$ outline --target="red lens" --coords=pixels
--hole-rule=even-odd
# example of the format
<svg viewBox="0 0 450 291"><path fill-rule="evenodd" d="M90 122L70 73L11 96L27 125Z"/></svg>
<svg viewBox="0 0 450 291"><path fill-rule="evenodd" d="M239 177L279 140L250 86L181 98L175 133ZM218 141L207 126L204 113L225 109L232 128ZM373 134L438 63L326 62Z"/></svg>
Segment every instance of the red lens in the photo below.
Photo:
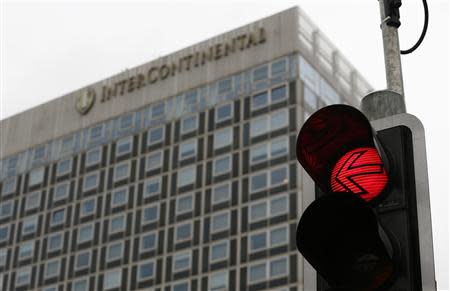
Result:
<svg viewBox="0 0 450 291"><path fill-rule="evenodd" d="M361 147L348 152L338 160L332 171L330 184L333 192L350 192L358 195L366 201L370 201L377 197L384 189L388 181L388 176L381 159L376 149L371 147Z"/></svg>

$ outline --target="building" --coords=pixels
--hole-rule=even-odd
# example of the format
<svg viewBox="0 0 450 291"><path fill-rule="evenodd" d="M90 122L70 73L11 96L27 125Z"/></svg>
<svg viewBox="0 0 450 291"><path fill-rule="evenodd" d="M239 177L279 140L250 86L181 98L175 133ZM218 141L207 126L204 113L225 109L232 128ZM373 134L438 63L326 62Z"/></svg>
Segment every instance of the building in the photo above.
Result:
<svg viewBox="0 0 450 291"><path fill-rule="evenodd" d="M370 90L370 86L314 25L300 9L292 8L137 67L1 121L0 226L0 290L156 290L161 291L202 290L312 290L314 271L304 263L295 246L295 230L301 211L311 198L302 194L304 179L295 157L296 135L304 120L314 111L327 104L337 103L358 104L361 97Z"/></svg>

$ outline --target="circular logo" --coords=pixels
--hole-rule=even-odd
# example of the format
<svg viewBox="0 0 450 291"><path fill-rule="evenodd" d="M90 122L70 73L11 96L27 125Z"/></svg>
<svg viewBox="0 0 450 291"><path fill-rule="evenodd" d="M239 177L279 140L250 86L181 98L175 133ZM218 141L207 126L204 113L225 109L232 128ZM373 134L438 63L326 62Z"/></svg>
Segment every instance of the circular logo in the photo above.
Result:
<svg viewBox="0 0 450 291"><path fill-rule="evenodd" d="M89 88L85 90L81 92L81 93L77 98L75 106L78 112L82 115L87 114L93 106L95 102L95 100L96 94L94 89L90 88Z"/></svg>

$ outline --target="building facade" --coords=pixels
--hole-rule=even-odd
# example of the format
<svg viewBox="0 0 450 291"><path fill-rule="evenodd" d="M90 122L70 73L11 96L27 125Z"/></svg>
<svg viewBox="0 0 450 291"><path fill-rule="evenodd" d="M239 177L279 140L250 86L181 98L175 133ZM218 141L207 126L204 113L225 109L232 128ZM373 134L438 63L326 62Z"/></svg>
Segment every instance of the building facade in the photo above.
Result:
<svg viewBox="0 0 450 291"><path fill-rule="evenodd" d="M47 103L1 121L0 200L0 290L80 291L85 290L148 290L167 291L198 290L310 290L313 273L295 249L295 229L302 211L312 198L304 190L304 176L295 158L296 135L304 120L318 108L335 103L358 104L361 97L372 89L299 8L291 8L91 85Z"/></svg>

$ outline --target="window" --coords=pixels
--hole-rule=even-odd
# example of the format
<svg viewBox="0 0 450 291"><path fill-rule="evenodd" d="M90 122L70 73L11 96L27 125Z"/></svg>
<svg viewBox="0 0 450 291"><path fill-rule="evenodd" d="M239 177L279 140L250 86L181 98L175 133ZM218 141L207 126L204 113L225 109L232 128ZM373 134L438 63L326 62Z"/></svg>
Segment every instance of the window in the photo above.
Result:
<svg viewBox="0 0 450 291"><path fill-rule="evenodd" d="M148 262L144 262L139 264L138 271L138 281L143 281L154 277L154 269L155 265L154 261L150 261Z"/></svg>
<svg viewBox="0 0 450 291"><path fill-rule="evenodd" d="M272 187L280 184L287 183L288 179L288 174L287 170L289 169L285 166L279 168L275 168L268 171L262 172L255 174L250 177L250 191L251 193L265 189L269 186Z"/></svg>
<svg viewBox="0 0 450 291"><path fill-rule="evenodd" d="M161 167L162 166L163 152L164 151L158 151L160 152L153 153L147 156L146 161L146 169L147 171L156 169Z"/></svg>
<svg viewBox="0 0 450 291"><path fill-rule="evenodd" d="M75 140L76 136L74 135L70 135L72 136L68 136L61 139L60 142L59 154L62 154L67 153L73 150L74 148Z"/></svg>
<svg viewBox="0 0 450 291"><path fill-rule="evenodd" d="M223 94L231 91L232 89L232 79L230 78L222 80L221 79L218 83L218 94Z"/></svg>
<svg viewBox="0 0 450 291"><path fill-rule="evenodd" d="M0 219L11 217L13 212L14 201L10 201L5 201L0 203Z"/></svg>
<svg viewBox="0 0 450 291"><path fill-rule="evenodd" d="M172 290L173 291L188 291L190 290L189 283L190 282L181 282L183 283L178 283L173 285Z"/></svg>
<svg viewBox="0 0 450 291"><path fill-rule="evenodd" d="M57 251L62 249L63 239L63 234L61 233L57 233L48 237L47 244L47 251L50 252Z"/></svg>
<svg viewBox="0 0 450 291"><path fill-rule="evenodd" d="M8 249L4 248L1 248L0 251L0 267L5 267L6 265L8 254Z"/></svg>
<svg viewBox="0 0 450 291"><path fill-rule="evenodd" d="M80 205L80 212L81 217L84 217L90 215L95 214L96 210L96 199L94 198L90 199L87 199L82 201Z"/></svg>
<svg viewBox="0 0 450 291"><path fill-rule="evenodd" d="M82 243L89 241L90 241L93 239L94 231L94 225L92 224L86 224L88 225L84 225L79 228L78 240L77 241L79 244Z"/></svg>
<svg viewBox="0 0 450 291"><path fill-rule="evenodd" d="M288 198L285 194L284 196L272 198L271 200L267 200L250 205L249 220L250 222L254 222L263 219L265 219L287 213L288 211Z"/></svg>
<svg viewBox="0 0 450 291"><path fill-rule="evenodd" d="M214 187L212 190L212 203L215 204L230 200L231 192L231 184L229 183L225 183L227 184L222 184Z"/></svg>
<svg viewBox="0 0 450 291"><path fill-rule="evenodd" d="M192 211L193 209L193 196L192 194L190 195L185 195L178 198L177 197L176 206L176 215Z"/></svg>
<svg viewBox="0 0 450 291"><path fill-rule="evenodd" d="M267 79L268 77L268 67L269 66L265 65L258 68L253 71L253 82L256 82Z"/></svg>
<svg viewBox="0 0 450 291"><path fill-rule="evenodd" d="M112 192L111 201L111 208L113 208L125 205L128 201L128 188L126 187L118 189L117 189Z"/></svg>
<svg viewBox="0 0 450 291"><path fill-rule="evenodd" d="M41 203L41 191L36 191L31 193L26 196L25 205L25 210L30 210L35 209L39 207Z"/></svg>
<svg viewBox="0 0 450 291"><path fill-rule="evenodd" d="M274 103L280 102L286 99L287 99L287 94L286 85L284 85L272 89L271 92L271 104L276 104Z"/></svg>
<svg viewBox="0 0 450 291"><path fill-rule="evenodd" d="M62 200L67 199L69 195L69 189L70 183L68 182L62 182L64 183L57 184L54 189L53 200L54 202Z"/></svg>
<svg viewBox="0 0 450 291"><path fill-rule="evenodd" d="M122 271L121 269L117 269L107 272L104 276L103 283L105 290L110 290L108 289L116 288L120 287L122 279Z"/></svg>
<svg viewBox="0 0 450 291"><path fill-rule="evenodd" d="M224 271L214 274L213 273L210 277L210 291L219 291L228 290L228 271Z"/></svg>
<svg viewBox="0 0 450 291"><path fill-rule="evenodd" d="M269 115L265 115L261 117L256 119L252 119L250 123L250 133L251 137L255 137L259 135L264 134L271 131L285 127L288 125L288 115L289 117L288 110L284 109L272 113Z"/></svg>
<svg viewBox="0 0 450 291"><path fill-rule="evenodd" d="M155 232L150 232L152 233L147 233L143 235L142 236L140 239L140 253L147 252L145 251L150 251L156 249L157 235L157 233Z"/></svg>
<svg viewBox="0 0 450 291"><path fill-rule="evenodd" d="M9 232L10 232L9 230L10 226L8 225L3 225L5 226L0 226L0 242L3 242L9 239Z"/></svg>
<svg viewBox="0 0 450 291"><path fill-rule="evenodd" d="M42 183L44 178L44 167L39 167L41 168L37 168L30 171L29 176L29 180L28 185L31 186L33 186Z"/></svg>
<svg viewBox="0 0 450 291"><path fill-rule="evenodd" d="M6 171L6 176L13 176L17 174L17 169L19 160L19 156L14 156L16 157L12 157L6 160L4 160L4 167ZM0 173L1 175L1 170Z"/></svg>
<svg viewBox="0 0 450 291"><path fill-rule="evenodd" d="M288 242L288 228L287 226L283 226L285 227L276 228L270 231L270 246L272 247L280 245L287 244Z"/></svg>
<svg viewBox="0 0 450 291"><path fill-rule="evenodd" d="M51 286L47 287L43 287L45 288L40 290L44 291L58 291L58 287L56 286Z"/></svg>
<svg viewBox="0 0 450 291"><path fill-rule="evenodd" d="M270 129L273 130L279 129L287 126L288 124L288 117L289 115L287 110L281 110L271 114L270 125Z"/></svg>
<svg viewBox="0 0 450 291"><path fill-rule="evenodd" d="M81 279L74 281L72 287L72 291L89 291L89 279L87 278L85 279Z"/></svg>
<svg viewBox="0 0 450 291"><path fill-rule="evenodd" d="M128 129L132 127L134 122L134 114L132 113L128 113L130 114L123 115L118 118L119 126L118 130L124 130Z"/></svg>
<svg viewBox="0 0 450 291"><path fill-rule="evenodd" d="M107 262L111 262L122 258L123 257L124 243L121 241L109 245L107 249Z"/></svg>
<svg viewBox="0 0 450 291"><path fill-rule="evenodd" d="M192 225L189 221L189 223L187 223L176 226L175 233L175 238L176 242L184 241L187 240L191 239L192 233Z"/></svg>
<svg viewBox="0 0 450 291"><path fill-rule="evenodd" d="M3 181L2 191L2 195L5 196L12 193L16 191L16 181L17 177L10 177L12 178L8 178Z"/></svg>
<svg viewBox="0 0 450 291"><path fill-rule="evenodd" d="M252 96L251 102L251 106L252 110L254 110L265 107L269 104L268 93L269 92L265 91Z"/></svg>
<svg viewBox="0 0 450 291"><path fill-rule="evenodd" d="M19 248L19 261L22 261L26 259L32 258L34 251L34 241L30 241L23 243Z"/></svg>
<svg viewBox="0 0 450 291"><path fill-rule="evenodd" d="M195 156L197 152L197 140L195 139L193 139L180 144L179 153L179 159L180 161L185 159L190 158Z"/></svg>
<svg viewBox="0 0 450 291"><path fill-rule="evenodd" d="M47 262L45 266L45 270L44 277L46 279L52 278L58 276L60 271L60 260L58 259L56 260Z"/></svg>
<svg viewBox="0 0 450 291"><path fill-rule="evenodd" d="M65 221L66 209L60 209L55 211L54 211L51 216L51 219L50 226L55 226L63 224Z"/></svg>
<svg viewBox="0 0 450 291"><path fill-rule="evenodd" d="M267 279L266 276L266 265L265 263L261 263L256 265L250 266L249 271L249 282L252 282L261 281L265 279Z"/></svg>
<svg viewBox="0 0 450 291"><path fill-rule="evenodd" d="M253 222L258 220L267 218L267 202L265 201L259 203L251 205L250 210L250 222Z"/></svg>
<svg viewBox="0 0 450 291"><path fill-rule="evenodd" d="M179 171L178 182L178 187L181 187L194 183L196 176L196 170L195 166L191 166L182 169Z"/></svg>
<svg viewBox="0 0 450 291"><path fill-rule="evenodd" d="M279 168L271 170L270 174L270 178L271 186L277 185L279 184L286 183L288 178L287 177L287 167L283 167Z"/></svg>
<svg viewBox="0 0 450 291"><path fill-rule="evenodd" d="M85 176L83 182L83 191L86 191L91 190L97 187L98 187L99 179L99 172L96 172Z"/></svg>
<svg viewBox="0 0 450 291"><path fill-rule="evenodd" d="M264 231L263 233L255 234L250 237L250 251L256 251L264 249L266 249L267 245L267 239L266 234Z"/></svg>
<svg viewBox="0 0 450 291"><path fill-rule="evenodd" d="M315 94L306 86L304 86L304 105L308 105L310 107L314 110L318 109L317 108L317 98Z"/></svg>
<svg viewBox="0 0 450 291"><path fill-rule="evenodd" d="M189 252L178 253L173 256L173 272L179 272L190 268L191 266L191 251L187 251Z"/></svg>
<svg viewBox="0 0 450 291"><path fill-rule="evenodd" d="M283 276L287 275L288 268L287 267L287 258L279 258L281 259L276 259L271 261L270 264L270 276L271 278Z"/></svg>
<svg viewBox="0 0 450 291"><path fill-rule="evenodd" d="M147 145L152 145L163 141L165 132L164 130L164 126L159 126L161 127L153 128L148 130L147 143Z"/></svg>
<svg viewBox="0 0 450 291"><path fill-rule="evenodd" d="M158 219L158 205L154 205L143 209L142 216L142 224L145 224L157 221Z"/></svg>
<svg viewBox="0 0 450 291"><path fill-rule="evenodd" d="M233 132L232 127L229 127L222 130L214 132L214 148L215 150L218 149L231 145L233 141Z"/></svg>
<svg viewBox="0 0 450 291"><path fill-rule="evenodd" d="M212 216L211 223L211 231L212 233L221 231L225 230L229 228L229 212L224 212L226 213L223 213Z"/></svg>
<svg viewBox="0 0 450 291"><path fill-rule="evenodd" d="M56 171L56 176L58 176L59 177L69 173L71 169L72 165L72 158L69 158L58 162L57 164Z"/></svg>
<svg viewBox="0 0 450 291"><path fill-rule="evenodd" d="M275 228L271 230L259 233L253 234L250 237L249 252L253 252L261 250L266 249L268 245L271 247L282 245L288 243L288 229L286 225L281 227Z"/></svg>
<svg viewBox="0 0 450 291"><path fill-rule="evenodd" d="M124 214L122 215L116 216L110 219L109 224L109 233L112 234L124 231L125 230L126 222L126 215Z"/></svg>
<svg viewBox="0 0 450 291"><path fill-rule="evenodd" d="M16 273L16 286L22 286L27 285L30 283L31 277L31 272L32 268L30 267L23 267L25 268L18 269Z"/></svg>
<svg viewBox="0 0 450 291"><path fill-rule="evenodd" d="M128 161L123 163L117 164L114 168L114 182L116 182L124 179L129 177L130 173L130 162Z"/></svg>
<svg viewBox="0 0 450 291"><path fill-rule="evenodd" d="M145 198L160 194L161 192L161 177L157 177L157 178L150 179L145 181L144 192L143 194L144 198Z"/></svg>
<svg viewBox="0 0 450 291"><path fill-rule="evenodd" d="M91 251L84 251L86 252L82 252L76 255L75 266L75 270L80 270L88 268L91 262Z"/></svg>
<svg viewBox="0 0 450 291"><path fill-rule="evenodd" d="M150 110L151 118L153 120L154 120L163 116L165 112L165 106L164 102L162 102L157 104L156 104L152 106Z"/></svg>
<svg viewBox="0 0 450 291"><path fill-rule="evenodd" d="M43 145L39 147L38 147L33 150L33 165L36 162L44 160L46 155L46 147L47 146Z"/></svg>
<svg viewBox="0 0 450 291"><path fill-rule="evenodd" d="M256 164L267 160L285 155L288 153L288 140L287 136L282 138L254 146L250 151L250 164Z"/></svg>
<svg viewBox="0 0 450 291"><path fill-rule="evenodd" d="M100 163L102 154L102 149L101 147L97 147L88 151L86 154L85 163L86 165L84 166L88 167Z"/></svg>
<svg viewBox="0 0 450 291"><path fill-rule="evenodd" d="M187 117L186 117L181 120L181 134L185 134L196 130L198 127L198 116L196 115L192 115Z"/></svg>
<svg viewBox="0 0 450 291"><path fill-rule="evenodd" d="M227 103L229 104L224 104L217 107L215 117L215 122L218 123L227 120L231 119L233 115L233 104L231 103Z"/></svg>
<svg viewBox="0 0 450 291"><path fill-rule="evenodd" d="M287 154L288 154L289 145L288 141L288 137L285 137L278 139L271 142L270 147L270 157L273 158L286 155Z"/></svg>
<svg viewBox="0 0 450 291"><path fill-rule="evenodd" d="M116 144L116 151L115 153L116 157L119 157L129 153L132 151L133 142L133 138L132 136L128 136L118 140Z"/></svg>
<svg viewBox="0 0 450 291"><path fill-rule="evenodd" d="M284 196L280 197L274 198L270 200L270 214L272 217L275 216L282 214L287 213L288 209L288 201L287 196Z"/></svg>
<svg viewBox="0 0 450 291"><path fill-rule="evenodd" d="M250 192L254 192L267 188L267 182L268 184L267 177L267 172L263 172L251 176L250 180L251 180L250 184L251 190Z"/></svg>
<svg viewBox="0 0 450 291"><path fill-rule="evenodd" d="M211 262L215 262L227 259L228 257L229 244L228 241L224 241L211 245L210 258Z"/></svg>
<svg viewBox="0 0 450 291"><path fill-rule="evenodd" d="M88 138L89 142L93 142L98 140L102 138L104 134L104 124L101 124L90 128Z"/></svg>
<svg viewBox="0 0 450 291"><path fill-rule="evenodd" d="M286 59L283 59L276 61L271 64L271 75L274 76L280 74L281 74L287 71L287 63Z"/></svg>
<svg viewBox="0 0 450 291"><path fill-rule="evenodd" d="M214 176L218 176L229 172L231 171L231 157L229 154L228 156L222 157L215 160L214 161L214 165L213 163L214 171L213 169Z"/></svg>
<svg viewBox="0 0 450 291"><path fill-rule="evenodd" d="M37 231L38 217L39 216L35 215L33 216L27 217L23 220L22 229L22 235L26 235L29 234L34 233Z"/></svg>

